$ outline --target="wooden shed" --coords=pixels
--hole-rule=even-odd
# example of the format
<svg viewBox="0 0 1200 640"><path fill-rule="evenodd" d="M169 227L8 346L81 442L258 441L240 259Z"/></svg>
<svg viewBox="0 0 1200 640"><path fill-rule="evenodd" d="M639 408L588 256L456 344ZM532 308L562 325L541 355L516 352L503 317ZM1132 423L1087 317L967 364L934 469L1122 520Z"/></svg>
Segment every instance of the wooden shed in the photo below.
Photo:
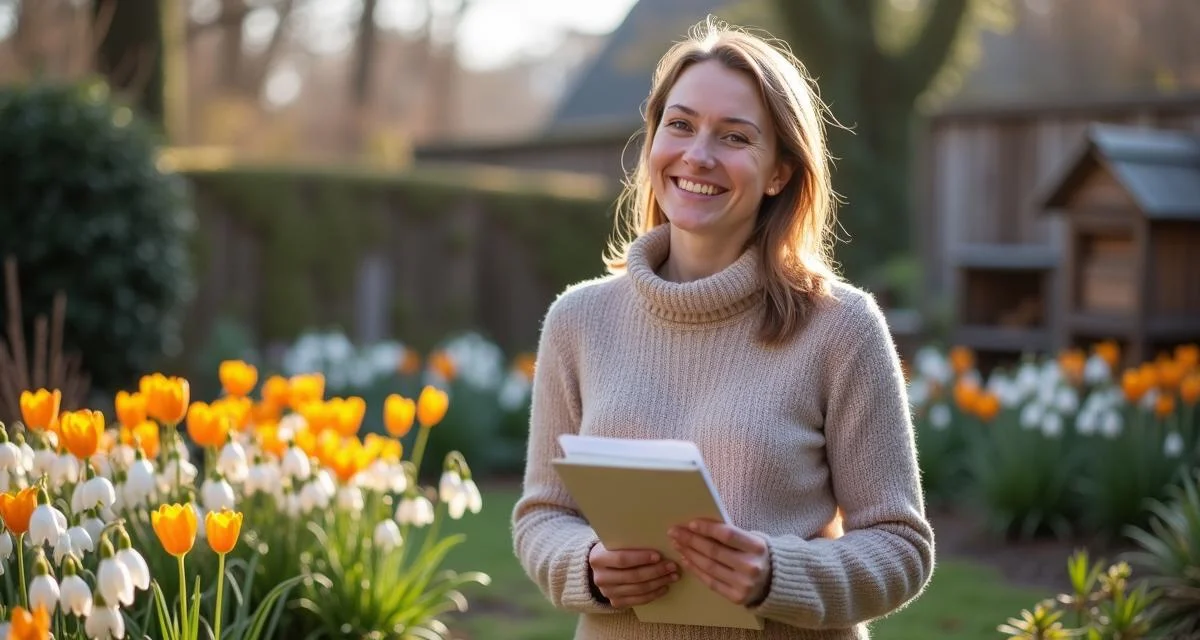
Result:
<svg viewBox="0 0 1200 640"><path fill-rule="evenodd" d="M1129 363L1140 362L1177 343L1200 340L1200 135L1188 131L1096 124L1088 128L1074 153L1070 155L1046 185L1039 201L1044 209L1060 217L1064 227L1061 265L1064 290L1054 327L1057 345L1083 345L1109 337L1121 343Z"/></svg>

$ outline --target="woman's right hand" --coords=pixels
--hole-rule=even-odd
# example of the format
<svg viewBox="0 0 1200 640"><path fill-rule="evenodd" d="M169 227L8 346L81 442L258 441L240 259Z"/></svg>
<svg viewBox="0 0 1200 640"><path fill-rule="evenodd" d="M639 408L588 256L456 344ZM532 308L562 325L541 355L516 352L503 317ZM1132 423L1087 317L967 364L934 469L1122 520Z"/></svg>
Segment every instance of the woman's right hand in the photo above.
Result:
<svg viewBox="0 0 1200 640"><path fill-rule="evenodd" d="M607 550L602 543L597 543L592 549L588 558L592 571L593 583L614 608L624 608L648 603L664 595L671 584L679 579L678 567L675 563L662 558L660 553L652 550Z"/></svg>

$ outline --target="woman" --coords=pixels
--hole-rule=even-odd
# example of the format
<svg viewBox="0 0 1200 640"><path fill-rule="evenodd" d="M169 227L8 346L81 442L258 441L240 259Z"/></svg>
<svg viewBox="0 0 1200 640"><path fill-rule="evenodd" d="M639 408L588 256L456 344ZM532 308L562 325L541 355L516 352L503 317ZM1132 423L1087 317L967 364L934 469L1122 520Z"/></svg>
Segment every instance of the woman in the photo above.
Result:
<svg viewBox="0 0 1200 640"><path fill-rule="evenodd" d="M815 639L867 638L866 622L902 607L923 589L933 570L933 537L924 509L903 376L884 318L872 297L836 278L828 257L834 202L818 101L795 58L760 38L708 22L668 52L658 66L645 111L646 142L625 199L633 238L609 257L610 275L571 287L552 304L545 318L537 359L524 493L513 513L515 550L525 569L556 606L581 614L576 638L609 640L742 638ZM682 567L647 549L606 549L576 509L551 466L562 433L690 440L699 445L730 517L730 524L699 522L672 531ZM639 623L631 608L666 594L681 572L691 572L716 592L766 619L764 631Z"/></svg>

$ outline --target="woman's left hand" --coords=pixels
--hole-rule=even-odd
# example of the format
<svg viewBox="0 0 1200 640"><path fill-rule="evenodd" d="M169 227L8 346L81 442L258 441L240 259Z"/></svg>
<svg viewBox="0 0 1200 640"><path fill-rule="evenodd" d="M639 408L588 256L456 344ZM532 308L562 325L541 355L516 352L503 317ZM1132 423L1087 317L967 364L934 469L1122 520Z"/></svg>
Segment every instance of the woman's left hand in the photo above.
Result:
<svg viewBox="0 0 1200 640"><path fill-rule="evenodd" d="M770 551L766 539L733 526L706 520L696 520L683 527L674 527L669 532L675 548L681 555L681 564L710 588L736 604L747 605L760 603L766 596L771 576Z"/></svg>

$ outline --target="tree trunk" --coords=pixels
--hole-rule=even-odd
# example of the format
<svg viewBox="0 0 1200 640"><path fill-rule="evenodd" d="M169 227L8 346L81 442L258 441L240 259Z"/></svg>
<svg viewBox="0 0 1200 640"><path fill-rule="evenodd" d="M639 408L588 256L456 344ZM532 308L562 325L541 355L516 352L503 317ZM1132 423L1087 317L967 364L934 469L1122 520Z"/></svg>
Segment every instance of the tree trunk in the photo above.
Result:
<svg viewBox="0 0 1200 640"><path fill-rule="evenodd" d="M93 18L98 28L108 27L97 36L101 38L96 57L97 71L103 75L115 92L123 94L143 116L161 125L164 115L163 40L159 0L93 0Z"/></svg>

